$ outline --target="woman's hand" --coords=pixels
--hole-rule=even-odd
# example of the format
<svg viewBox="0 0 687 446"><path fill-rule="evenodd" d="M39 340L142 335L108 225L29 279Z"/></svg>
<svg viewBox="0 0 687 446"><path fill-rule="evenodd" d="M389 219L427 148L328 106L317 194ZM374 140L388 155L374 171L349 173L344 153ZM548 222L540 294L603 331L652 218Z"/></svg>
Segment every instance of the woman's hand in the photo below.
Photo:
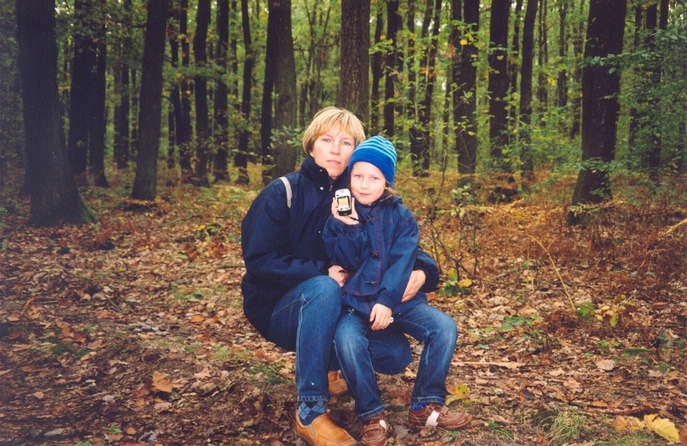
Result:
<svg viewBox="0 0 687 446"><path fill-rule="evenodd" d="M384 305L378 303L373 306L370 316L370 322L372 323L371 330L381 330L387 328L390 324L392 320L392 310Z"/></svg>
<svg viewBox="0 0 687 446"><path fill-rule="evenodd" d="M337 282L341 288L344 285L350 274L342 267L338 265L332 265L328 270L328 275L337 281Z"/></svg>
<svg viewBox="0 0 687 446"><path fill-rule="evenodd" d="M412 299L419 291L425 282L426 278L424 271L420 270L415 270L411 272L410 278L403 295L401 302L406 302Z"/></svg>
<svg viewBox="0 0 687 446"><path fill-rule="evenodd" d="M355 205L355 198L351 197L351 214L344 216L340 215L338 211L338 207L336 202L336 198L333 198L332 203L331 209L333 217L337 220L345 224L350 225L354 225L359 223L358 219L358 215L354 205Z"/></svg>

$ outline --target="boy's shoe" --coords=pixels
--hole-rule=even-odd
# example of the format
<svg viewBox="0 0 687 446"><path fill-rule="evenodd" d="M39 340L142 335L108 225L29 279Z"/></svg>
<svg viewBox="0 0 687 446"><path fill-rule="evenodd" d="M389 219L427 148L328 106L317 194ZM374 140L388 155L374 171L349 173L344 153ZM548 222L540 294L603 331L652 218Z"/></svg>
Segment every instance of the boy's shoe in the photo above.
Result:
<svg viewBox="0 0 687 446"><path fill-rule="evenodd" d="M328 414L324 414L317 417L310 425L304 426L301 422L297 412L295 417L296 429L296 434L303 439L309 444L313 446L354 446L358 445L355 439L342 428L336 425L330 418Z"/></svg>
<svg viewBox="0 0 687 446"><path fill-rule="evenodd" d="M362 420L362 425L359 432L360 440L360 446L387 446L387 434L389 427L384 418L384 414L380 413L364 420Z"/></svg>
<svg viewBox="0 0 687 446"><path fill-rule="evenodd" d="M471 414L454 412L450 411L448 407L435 403L429 403L426 407L419 411L409 410L408 417L408 421L411 426L415 428L432 427L438 427L447 430L454 430L462 428L466 426L471 422L472 418Z"/></svg>
<svg viewBox="0 0 687 446"><path fill-rule="evenodd" d="M328 391L331 396L340 396L344 394L348 391L347 385L342 375L341 371L335 371L333 370L328 372Z"/></svg>

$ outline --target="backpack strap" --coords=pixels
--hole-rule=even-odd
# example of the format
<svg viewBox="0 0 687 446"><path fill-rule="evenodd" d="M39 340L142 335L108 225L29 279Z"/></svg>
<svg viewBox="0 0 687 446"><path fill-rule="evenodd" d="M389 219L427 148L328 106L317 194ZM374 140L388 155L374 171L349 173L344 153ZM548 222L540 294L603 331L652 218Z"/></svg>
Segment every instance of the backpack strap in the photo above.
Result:
<svg viewBox="0 0 687 446"><path fill-rule="evenodd" d="M279 178L284 184L286 190L287 206L289 208L291 208L292 194L292 190L291 185L288 179L284 176L283 176Z"/></svg>

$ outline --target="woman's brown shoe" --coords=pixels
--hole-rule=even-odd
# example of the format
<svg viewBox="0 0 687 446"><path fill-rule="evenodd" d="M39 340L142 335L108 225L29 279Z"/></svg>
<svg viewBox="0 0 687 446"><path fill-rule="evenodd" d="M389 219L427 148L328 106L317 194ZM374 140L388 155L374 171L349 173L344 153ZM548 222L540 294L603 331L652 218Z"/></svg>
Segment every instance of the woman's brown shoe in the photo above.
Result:
<svg viewBox="0 0 687 446"><path fill-rule="evenodd" d="M333 370L328 372L328 391L331 396L340 396L344 394L348 391L347 385L340 371L335 371Z"/></svg>
<svg viewBox="0 0 687 446"><path fill-rule="evenodd" d="M415 428L430 427L438 427L447 430L454 430L462 428L470 424L472 417L469 413L463 413L453 412L447 407L437 403L429 403L426 407L419 411L409 410L408 417L408 421L411 426Z"/></svg>
<svg viewBox="0 0 687 446"><path fill-rule="evenodd" d="M359 443L342 428L336 425L330 418L328 414L323 414L316 418L310 425L304 426L301 422L297 412L296 415L296 431L297 435L313 446L355 446Z"/></svg>
<svg viewBox="0 0 687 446"><path fill-rule="evenodd" d="M387 434L389 427L384 418L384 414L382 413L366 419L362 421L362 425L359 432L360 440L360 446L387 446Z"/></svg>

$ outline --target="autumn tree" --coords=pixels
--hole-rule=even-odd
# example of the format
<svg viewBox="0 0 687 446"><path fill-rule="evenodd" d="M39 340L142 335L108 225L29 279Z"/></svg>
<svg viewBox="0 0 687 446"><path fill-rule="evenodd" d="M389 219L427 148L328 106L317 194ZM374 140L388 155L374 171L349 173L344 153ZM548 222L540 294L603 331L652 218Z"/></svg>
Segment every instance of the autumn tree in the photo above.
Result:
<svg viewBox="0 0 687 446"><path fill-rule="evenodd" d="M209 111L206 67L207 63L207 52L206 48L208 31L211 18L211 5L210 0L199 0L196 18L196 28L193 41L193 46L196 68L196 74L194 78L195 95L197 148L196 147L197 160L193 177L195 185L203 187L209 187L208 170L209 154L211 150L211 132L209 118Z"/></svg>
<svg viewBox="0 0 687 446"><path fill-rule="evenodd" d="M156 196L157 176L157 157L160 145L161 129L162 72L164 57L166 22L168 16L169 0L148 0L147 7L147 19L144 43L143 66L141 85L139 120L139 133L136 172L132 193L132 198L142 200L154 200Z"/></svg>
<svg viewBox="0 0 687 446"><path fill-rule="evenodd" d="M229 90L226 79L227 63L229 47L229 0L219 0L217 4L216 26L218 37L216 48L215 62L220 74L216 84L216 91L214 97L214 129L213 133L216 143L216 151L213 169L213 173L216 180L223 180L228 178L228 173L227 171L228 161L229 125L228 112L228 94Z"/></svg>
<svg viewBox="0 0 687 446"><path fill-rule="evenodd" d="M509 80L507 70L507 60L508 19L510 7L510 0L492 0L490 23L490 44L489 67L488 89L490 97L489 104L490 125L489 129L490 153L494 170L508 172L512 170L510 159L503 151L507 144L508 127L507 98Z"/></svg>
<svg viewBox="0 0 687 446"><path fill-rule="evenodd" d="M21 77L25 138L27 187L31 198L29 224L51 226L63 223L87 223L95 220L95 215L81 199L68 162L57 83L57 46L55 30L55 0L17 0L16 7L19 50L18 60Z"/></svg>
<svg viewBox="0 0 687 446"><path fill-rule="evenodd" d="M272 178L276 178L294 170L298 153L297 148L292 142L296 130L297 118L297 96L295 63L292 33L291 10L291 0L269 0L269 21L274 23L273 29L275 33L273 41L275 55L272 76L274 80L274 117L272 131L273 157L274 163L272 171Z"/></svg>
<svg viewBox="0 0 687 446"><path fill-rule="evenodd" d="M247 168L251 122L250 114L251 108L251 94L254 60L255 56L253 50L249 16L248 15L248 0L241 0L242 30L245 56L243 74L243 87L241 99L241 113L242 121L239 130L238 149L234 157L234 165L240 170L236 181L240 184L249 184L249 178ZM271 127L271 101L269 111L263 110L263 115L268 112L270 119L270 129ZM263 157L263 169L266 160Z"/></svg>
<svg viewBox="0 0 687 446"><path fill-rule="evenodd" d="M614 160L619 107L618 96L620 89L620 73L616 59L622 50L625 25L626 0L592 0L589 13L584 56L588 63L584 66L582 74L582 164L573 193L572 204L598 203L611 197L609 162ZM568 214L568 222L572 224L580 222L579 214L571 210Z"/></svg>
<svg viewBox="0 0 687 446"><path fill-rule="evenodd" d="M339 64L340 68L339 75L340 82L336 101L337 105L350 111L357 115L364 123L368 123L370 91L369 73L370 65L368 50L370 46L370 2L366 0L342 0L341 5L340 60Z"/></svg>

